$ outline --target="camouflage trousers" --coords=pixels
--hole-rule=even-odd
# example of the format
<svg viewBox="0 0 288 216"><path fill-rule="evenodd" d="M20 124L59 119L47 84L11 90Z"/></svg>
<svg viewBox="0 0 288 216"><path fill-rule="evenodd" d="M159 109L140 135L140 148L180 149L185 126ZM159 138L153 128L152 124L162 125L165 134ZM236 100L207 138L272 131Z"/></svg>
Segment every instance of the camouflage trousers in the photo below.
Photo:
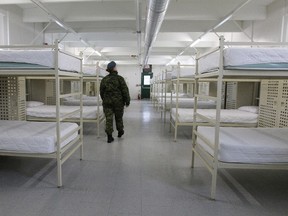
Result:
<svg viewBox="0 0 288 216"><path fill-rule="evenodd" d="M105 131L107 134L108 135L112 135L113 131L113 119L115 115L116 127L117 131L123 131L124 129L123 121L124 107L104 107L104 112L106 119L106 127Z"/></svg>

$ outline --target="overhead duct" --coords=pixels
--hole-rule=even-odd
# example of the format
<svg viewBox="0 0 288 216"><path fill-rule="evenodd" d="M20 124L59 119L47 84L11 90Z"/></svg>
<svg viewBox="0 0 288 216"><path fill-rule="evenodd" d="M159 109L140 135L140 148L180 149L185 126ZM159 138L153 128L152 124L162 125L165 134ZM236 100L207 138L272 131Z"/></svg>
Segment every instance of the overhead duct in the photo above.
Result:
<svg viewBox="0 0 288 216"><path fill-rule="evenodd" d="M156 39L160 29L166 13L170 0L149 0L149 4L148 6L146 22L145 39L145 43L143 59L143 67L147 64L149 56L150 51L153 43Z"/></svg>

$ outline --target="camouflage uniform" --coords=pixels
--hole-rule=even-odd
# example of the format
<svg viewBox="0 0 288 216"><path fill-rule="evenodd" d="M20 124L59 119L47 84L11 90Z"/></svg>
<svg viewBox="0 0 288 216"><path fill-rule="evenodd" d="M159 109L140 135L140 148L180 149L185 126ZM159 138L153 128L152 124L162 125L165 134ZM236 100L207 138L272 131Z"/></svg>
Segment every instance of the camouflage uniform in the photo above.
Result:
<svg viewBox="0 0 288 216"><path fill-rule="evenodd" d="M103 106L106 119L106 130L107 135L112 135L113 131L113 117L115 114L116 126L117 130L119 131L123 131L124 129L123 121L124 107L125 105L129 106L130 102L129 90L125 81L123 77L119 76L117 72L113 72L111 73L102 79L100 87L100 94L103 101Z"/></svg>

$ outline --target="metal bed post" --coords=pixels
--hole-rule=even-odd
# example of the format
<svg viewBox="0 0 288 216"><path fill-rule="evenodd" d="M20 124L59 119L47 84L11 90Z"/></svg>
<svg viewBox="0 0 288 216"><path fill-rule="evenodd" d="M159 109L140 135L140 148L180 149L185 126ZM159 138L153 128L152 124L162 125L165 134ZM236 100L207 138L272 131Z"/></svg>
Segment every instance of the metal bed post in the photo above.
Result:
<svg viewBox="0 0 288 216"><path fill-rule="evenodd" d="M219 73L217 81L217 97L216 114L215 135L214 139L215 144L214 151L214 155L212 176L211 193L211 198L215 200L216 192L217 177L218 171L218 166L219 160L218 156L219 150L220 127L221 108L222 102L222 94L223 74L224 65L223 67L224 40L225 40L223 36L221 36L219 40L220 40L220 50L219 69Z"/></svg>
<svg viewBox="0 0 288 216"><path fill-rule="evenodd" d="M167 104L167 98L169 91L168 93L168 88L171 83L172 79L172 75L170 79L168 79L168 71L166 68L166 80L165 84L166 82L165 89L165 113L164 111L165 116L165 120L164 122L166 123L167 110L172 108L171 107L170 105L170 108ZM172 94L172 89L170 92L171 96Z"/></svg>
<svg viewBox="0 0 288 216"><path fill-rule="evenodd" d="M80 58L81 56L80 67L80 75L81 73L80 80L80 142L82 143L80 149L80 160L84 159L83 158L84 152L84 141L83 132L84 128L83 121L83 61L82 56L83 58L83 53L81 53Z"/></svg>
<svg viewBox="0 0 288 216"><path fill-rule="evenodd" d="M180 75L180 64L178 61L177 68L177 74L176 89L176 109L175 124L174 140L175 143L177 141L178 129L178 113L179 103L178 105L179 101L179 93L180 77L179 79Z"/></svg>
<svg viewBox="0 0 288 216"><path fill-rule="evenodd" d="M58 40L56 40L55 43L54 53L55 63L55 80L56 104L56 125L57 145L57 171L58 183L58 187L61 187L62 185L62 162L61 145L60 141L61 141L60 122L60 86L59 67L59 60L58 56L59 46Z"/></svg>
<svg viewBox="0 0 288 216"><path fill-rule="evenodd" d="M194 89L193 88L194 102L193 112L194 112L193 118L192 135L192 153L191 168L194 168L195 157L194 148L195 150L197 136L195 132L197 131L197 116L198 100L199 88L199 78L197 78L198 73L199 75L199 69L198 71L199 65L198 53L196 53L196 63L195 84L193 85Z"/></svg>
<svg viewBox="0 0 288 216"><path fill-rule="evenodd" d="M170 102L170 126L169 131L171 134L172 130L172 122L173 120L172 115L172 111L173 101L172 103L173 95L173 91L171 86ZM174 90L174 84L172 78L171 79L171 84L173 87ZM173 69L172 70L173 72Z"/></svg>
<svg viewBox="0 0 288 216"><path fill-rule="evenodd" d="M167 97L166 99L167 95L167 70L166 68L164 74L165 72L165 84L164 88L165 92L164 105L164 123L166 123L166 113L167 105L166 107Z"/></svg>
<svg viewBox="0 0 288 216"><path fill-rule="evenodd" d="M99 63L98 61L96 67L97 82L96 80L97 90L96 88L97 92L97 136L99 139L100 135L100 97L99 99L100 95L100 81L99 83L100 79L99 81L100 70Z"/></svg>
<svg viewBox="0 0 288 216"><path fill-rule="evenodd" d="M160 78L161 74L158 74L157 85L157 99L158 97L157 102L157 111L159 111L159 100L161 100L160 95Z"/></svg>
<svg viewBox="0 0 288 216"><path fill-rule="evenodd" d="M156 90L156 84L155 79L156 81L156 74L153 79L153 106L155 106Z"/></svg>
<svg viewBox="0 0 288 216"><path fill-rule="evenodd" d="M163 99L164 95L164 70L162 70L161 77L162 77L161 82L161 100L160 107L161 105L160 109L161 115L161 119L163 119L163 107L166 105L163 104L164 98Z"/></svg>

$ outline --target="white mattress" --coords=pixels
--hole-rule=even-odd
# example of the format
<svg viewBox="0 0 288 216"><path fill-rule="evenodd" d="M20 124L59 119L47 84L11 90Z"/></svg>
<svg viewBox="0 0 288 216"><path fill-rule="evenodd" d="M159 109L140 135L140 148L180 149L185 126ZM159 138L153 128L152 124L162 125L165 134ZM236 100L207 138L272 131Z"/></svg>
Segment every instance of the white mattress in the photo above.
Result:
<svg viewBox="0 0 288 216"><path fill-rule="evenodd" d="M84 76L97 76L97 70L96 66L83 66L83 70L82 68ZM99 76L102 77L106 77L104 76L108 75L108 71L107 73L104 69L101 68L99 71Z"/></svg>
<svg viewBox="0 0 288 216"><path fill-rule="evenodd" d="M233 110L226 109L221 111L221 122L224 123L236 123L255 124L255 127L258 121L258 114L253 113L244 111L237 110L233 109ZM194 111L193 109L178 109L178 122L185 123L193 123ZM198 113L209 118L214 119L216 118L216 110L214 109L197 109ZM172 108L171 113L174 120L176 119L176 108ZM196 122L206 122L203 120L198 118Z"/></svg>
<svg viewBox="0 0 288 216"><path fill-rule="evenodd" d="M56 144L57 140L56 133L56 123L48 122L37 122L15 121L0 121L0 152L7 151L11 152L24 153L52 153L56 151ZM61 137L66 135L73 130L79 126L75 123L61 123L60 127L61 129ZM78 131L73 134L61 143L61 148L65 146L77 137Z"/></svg>
<svg viewBox="0 0 288 216"><path fill-rule="evenodd" d="M194 104L195 102L194 98L178 98L178 107L181 108L194 108ZM211 100L207 101L200 101L202 100L198 101L198 107L202 109L215 109L216 107L216 102ZM166 98L166 107L170 108L171 106L171 98ZM175 97L172 101L172 107L176 107L176 100ZM159 103L163 105L164 105L165 102L165 98Z"/></svg>
<svg viewBox="0 0 288 216"><path fill-rule="evenodd" d="M63 101L63 104L66 106L80 106L80 100L78 99L73 99L75 100L71 100ZM83 106L97 106L98 104L97 100L83 100ZM100 100L99 105L102 105L102 101L101 102Z"/></svg>
<svg viewBox="0 0 288 216"><path fill-rule="evenodd" d="M195 67L183 67L183 68L181 67L179 71L179 77L182 78L193 78L195 75ZM178 70L173 70L172 73L172 78L177 78L178 76Z"/></svg>
<svg viewBox="0 0 288 216"><path fill-rule="evenodd" d="M219 160L224 162L245 163L279 163L288 162L288 128L221 128L220 137ZM198 127L198 132L203 135L209 140L213 143L214 137L214 128L204 127ZM198 139L196 143L200 145L208 152L212 155L213 153L212 149L205 144L202 140Z"/></svg>
<svg viewBox="0 0 288 216"><path fill-rule="evenodd" d="M165 97L165 93L154 93L150 94L153 95L155 97L162 98L160 97L164 98ZM178 96L179 97L187 97L187 94L183 93L179 93ZM169 98L171 98L171 91L170 93L166 93L166 97ZM174 93L172 95L173 98L177 97L177 95L178 94Z"/></svg>
<svg viewBox="0 0 288 216"><path fill-rule="evenodd" d="M23 50L11 51L3 50L1 51L0 52L0 62L7 62L22 63L35 64L43 66L49 68L54 68L55 65L54 60L54 51L40 50ZM59 68L62 70L67 71L80 72L80 60L68 55L67 55L60 52L58 53L59 57Z"/></svg>
<svg viewBox="0 0 288 216"><path fill-rule="evenodd" d="M50 105L42 105L44 106L40 106L27 108L26 115L30 117L43 118L56 118L56 106ZM83 119L95 119L98 117L97 112L97 107L93 106L84 106L83 109ZM61 106L60 112L62 116L63 115L70 113L79 109L79 106ZM100 115L99 117L103 115L103 107L101 106L99 107L100 111ZM80 116L80 114L78 113L73 116L70 118L74 118L78 119Z"/></svg>
<svg viewBox="0 0 288 216"><path fill-rule="evenodd" d="M97 96L84 96L83 94L83 105L86 106L96 106L98 105L98 101ZM72 97L66 97L68 98L64 98L63 104L67 106L80 106L80 100L78 98ZM99 104L100 105L102 105L102 101L100 97Z"/></svg>
<svg viewBox="0 0 288 216"><path fill-rule="evenodd" d="M227 67L247 66L249 69L249 65L258 64L265 64L288 63L288 49L282 48L228 48L224 50L224 66ZM203 58L199 60L199 72L202 73L211 71L215 70L219 68L219 51Z"/></svg>

